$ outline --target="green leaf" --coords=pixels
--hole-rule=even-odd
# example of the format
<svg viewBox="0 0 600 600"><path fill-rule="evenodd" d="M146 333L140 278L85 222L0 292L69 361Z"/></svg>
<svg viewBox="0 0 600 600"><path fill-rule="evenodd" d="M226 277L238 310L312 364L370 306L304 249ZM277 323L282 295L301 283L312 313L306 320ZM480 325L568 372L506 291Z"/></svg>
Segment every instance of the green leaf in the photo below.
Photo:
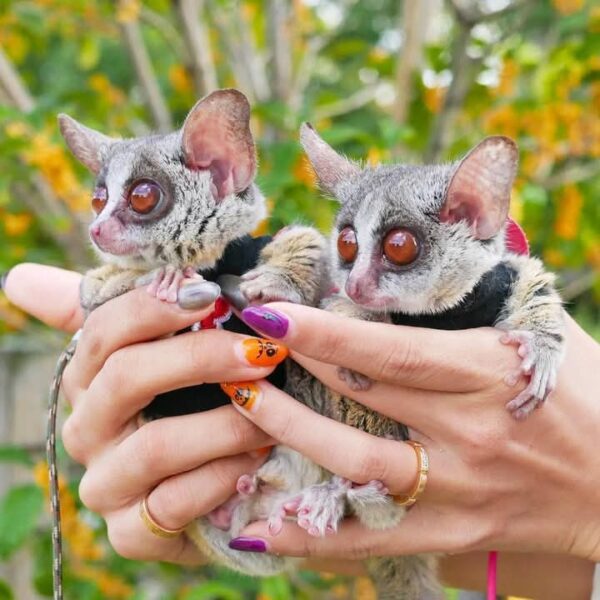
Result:
<svg viewBox="0 0 600 600"><path fill-rule="evenodd" d="M236 589L218 581L211 581L198 585L192 589L183 596L182 600L243 600L243 595L238 591Z"/></svg>
<svg viewBox="0 0 600 600"><path fill-rule="evenodd" d="M28 451L18 446L10 445L0 445L0 462L7 462L21 464L27 466L33 466L34 462L31 457Z"/></svg>
<svg viewBox="0 0 600 600"><path fill-rule="evenodd" d="M23 544L36 525L43 508L43 494L40 488L32 483L10 489L0 502L0 558L7 559Z"/></svg>
<svg viewBox="0 0 600 600"><path fill-rule="evenodd" d="M14 595L11 589L7 583L5 581L0 579L0 600L14 600Z"/></svg>

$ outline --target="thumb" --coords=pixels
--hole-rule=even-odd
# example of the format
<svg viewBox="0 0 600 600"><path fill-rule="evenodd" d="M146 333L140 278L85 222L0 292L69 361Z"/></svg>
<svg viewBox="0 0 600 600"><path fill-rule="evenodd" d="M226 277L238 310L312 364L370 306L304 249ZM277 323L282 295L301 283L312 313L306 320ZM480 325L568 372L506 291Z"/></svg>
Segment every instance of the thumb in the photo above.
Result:
<svg viewBox="0 0 600 600"><path fill-rule="evenodd" d="M52 327L70 332L76 331L83 324L83 313L79 301L79 287L82 276L78 273L54 267L30 263L24 263L13 267L3 279L3 288L7 297L13 304Z"/></svg>

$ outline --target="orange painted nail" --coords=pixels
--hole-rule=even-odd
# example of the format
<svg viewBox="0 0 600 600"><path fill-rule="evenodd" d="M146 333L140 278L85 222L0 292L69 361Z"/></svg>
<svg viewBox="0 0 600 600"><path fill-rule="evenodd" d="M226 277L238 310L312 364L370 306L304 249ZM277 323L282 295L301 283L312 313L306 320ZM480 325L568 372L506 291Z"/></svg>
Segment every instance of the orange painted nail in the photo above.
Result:
<svg viewBox="0 0 600 600"><path fill-rule="evenodd" d="M257 409L259 404L261 393L259 386L253 382L238 382L234 383L220 383L221 387L226 394L230 397L233 402L242 408L250 412L255 412Z"/></svg>
<svg viewBox="0 0 600 600"><path fill-rule="evenodd" d="M272 446L267 446L259 448L256 449L249 452L249 455L253 458L260 458L268 455L271 451L274 446L270 445Z"/></svg>
<svg viewBox="0 0 600 600"><path fill-rule="evenodd" d="M288 356L288 351L286 347L270 340L258 338L248 338L242 341L243 354L248 363L254 366L262 366L267 367L276 365L283 361Z"/></svg>

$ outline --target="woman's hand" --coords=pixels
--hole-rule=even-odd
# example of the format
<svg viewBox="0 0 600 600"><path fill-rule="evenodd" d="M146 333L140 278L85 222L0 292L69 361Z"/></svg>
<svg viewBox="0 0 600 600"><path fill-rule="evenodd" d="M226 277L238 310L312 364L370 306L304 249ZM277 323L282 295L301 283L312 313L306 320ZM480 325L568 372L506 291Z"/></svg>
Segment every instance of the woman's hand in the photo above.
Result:
<svg viewBox="0 0 600 600"><path fill-rule="evenodd" d="M87 468L80 486L80 496L85 505L105 518L111 543L118 553L129 558L162 560L189 564L203 562L203 557L185 535L170 540L157 537L146 528L139 515L140 501L147 496L148 509L155 521L167 529L178 529L222 504L234 493L238 477L257 468L264 460L263 448L272 443L270 438L229 406L206 412L150 422L138 428L136 415L160 392L187 386L230 379L251 379L268 375L273 367L251 366L246 357L245 336L214 330L164 337L201 319L212 310L212 301L202 310L188 311L153 299L141 288L114 299L94 311L86 321L75 354L64 375L63 391L73 409L63 427L63 440L68 453ZM11 271L5 285L6 294L16 304L55 327L73 331L80 327L83 319L78 302L79 275L62 270L36 265L20 265Z"/></svg>
<svg viewBox="0 0 600 600"><path fill-rule="evenodd" d="M430 457L429 481L424 494L394 530L368 531L355 520L347 520L337 534L315 539L291 522L279 536L270 536L264 523L251 524L242 534L263 539L267 551L299 556L362 558L369 556L427 552L460 552L489 549L565 553L600 561L600 456L596 450L600 427L600 370L600 348L571 319L567 319L567 354L560 373L558 386L544 407L524 422L515 422L504 406L526 384L522 381L511 388L504 382L507 375L517 370L520 361L514 349L499 342L501 332L490 328L462 331L437 331L350 320L320 310L286 304L274 304L245 313L248 324L262 323L262 333L282 341L291 349L294 358L332 388L412 428L414 439L422 441ZM251 411L235 408L281 443L289 445L335 473L360 483L379 478L393 494L404 494L415 484L416 454L406 444L371 436L316 414L263 381ZM375 382L368 392L353 392L337 377L335 364L369 375Z"/></svg>

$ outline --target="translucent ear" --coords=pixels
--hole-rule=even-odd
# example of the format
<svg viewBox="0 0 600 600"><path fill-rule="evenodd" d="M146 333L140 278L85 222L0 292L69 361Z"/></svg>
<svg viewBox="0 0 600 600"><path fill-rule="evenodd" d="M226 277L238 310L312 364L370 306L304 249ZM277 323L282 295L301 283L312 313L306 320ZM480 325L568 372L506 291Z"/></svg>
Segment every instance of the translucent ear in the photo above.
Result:
<svg viewBox="0 0 600 600"><path fill-rule="evenodd" d="M450 183L444 204L440 212L440 219L444 222L466 221L471 227L475 238L485 240L497 234L505 223L508 215L511 191L518 165L518 150L514 141L504 136L494 136L485 139L468 153L458 166Z"/></svg>
<svg viewBox="0 0 600 600"><path fill-rule="evenodd" d="M186 165L191 169L206 169L210 171L218 199L223 199L225 196L245 190L253 181L256 170L256 152L249 124L250 116L250 106L246 97L234 88L215 91L196 103L186 118L182 130L182 144Z"/></svg>
<svg viewBox="0 0 600 600"><path fill-rule="evenodd" d="M117 140L85 126L69 116L65 114L58 114L58 121L61 133L73 155L85 166L93 173L97 174L101 168L103 156L110 145Z"/></svg>
<svg viewBox="0 0 600 600"><path fill-rule="evenodd" d="M341 183L359 174L361 170L359 166L338 153L320 137L310 123L303 123L300 130L300 140L313 167L322 188L328 193L335 197L336 187Z"/></svg>

